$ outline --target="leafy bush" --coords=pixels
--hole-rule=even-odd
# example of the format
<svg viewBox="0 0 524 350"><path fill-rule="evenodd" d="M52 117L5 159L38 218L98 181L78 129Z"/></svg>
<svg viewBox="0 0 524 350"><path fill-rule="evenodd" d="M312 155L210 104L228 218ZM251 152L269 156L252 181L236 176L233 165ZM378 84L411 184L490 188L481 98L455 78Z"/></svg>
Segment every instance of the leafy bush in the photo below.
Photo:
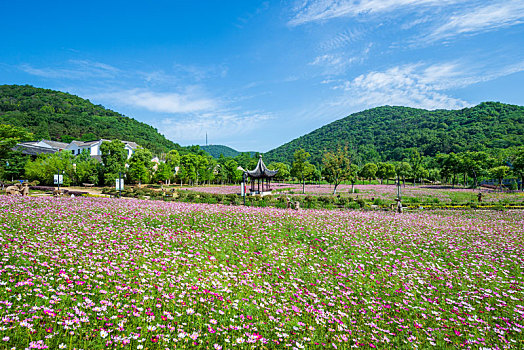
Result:
<svg viewBox="0 0 524 350"><path fill-rule="evenodd" d="M361 206L358 202L352 201L351 202L350 201L346 207L350 209L360 209L361 207Z"/></svg>
<svg viewBox="0 0 524 350"><path fill-rule="evenodd" d="M333 204L334 202L334 197L330 196L319 196L318 199L318 201L324 204Z"/></svg>
<svg viewBox="0 0 524 350"><path fill-rule="evenodd" d="M350 200L350 198L346 197L339 196L341 197L337 198L337 204L341 205L346 206L349 204Z"/></svg>
<svg viewBox="0 0 524 350"><path fill-rule="evenodd" d="M383 199L379 198L375 198L373 202L374 205L383 206L387 205L386 204L386 203Z"/></svg>

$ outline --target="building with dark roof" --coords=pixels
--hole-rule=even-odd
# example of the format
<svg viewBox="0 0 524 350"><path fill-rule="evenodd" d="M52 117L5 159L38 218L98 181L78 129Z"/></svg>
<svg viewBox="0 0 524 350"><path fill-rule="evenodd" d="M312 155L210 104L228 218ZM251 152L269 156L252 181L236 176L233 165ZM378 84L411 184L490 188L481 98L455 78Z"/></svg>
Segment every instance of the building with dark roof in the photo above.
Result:
<svg viewBox="0 0 524 350"><path fill-rule="evenodd" d="M246 171L245 174L250 178L251 182L250 192L253 194L259 194L263 195L271 193L271 180L278 172L278 170L269 170L264 163L262 159L262 154L260 157L255 169Z"/></svg>
<svg viewBox="0 0 524 350"><path fill-rule="evenodd" d="M91 156L97 159L101 159L100 145L105 141L111 141L110 140L103 139L92 141L72 141L70 144L56 141L45 140L22 142L16 145L13 150L21 151L24 154L32 156L36 156L40 154L49 154L58 152L64 150L70 151L74 155L80 154L83 150L87 150ZM126 150L128 160L139 146L139 145L134 142L128 141L122 141Z"/></svg>

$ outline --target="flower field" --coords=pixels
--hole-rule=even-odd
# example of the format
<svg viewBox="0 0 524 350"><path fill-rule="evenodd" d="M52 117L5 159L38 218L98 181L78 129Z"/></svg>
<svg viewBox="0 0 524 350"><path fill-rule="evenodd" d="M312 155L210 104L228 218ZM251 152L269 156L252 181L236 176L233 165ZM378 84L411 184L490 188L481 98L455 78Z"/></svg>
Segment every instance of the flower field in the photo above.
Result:
<svg viewBox="0 0 524 350"><path fill-rule="evenodd" d="M402 348L520 349L524 347L524 237L524 217L521 212L432 211L399 215L387 212L291 210L124 199L1 197L0 203L0 349L166 349L183 348L220 349Z"/></svg>
<svg viewBox="0 0 524 350"><path fill-rule="evenodd" d="M417 186L408 185L401 187L401 194L404 199L432 200L444 203L477 201L477 196L480 191L482 195L483 202L496 203L502 201L519 204L524 203L524 192L502 192L495 190L484 188L473 189L459 188L452 188L445 186L417 185ZM351 185L343 184L338 186L337 190L337 194L368 199L377 198L388 201L393 201L397 196L397 189L394 184L384 185L368 185L359 184L354 186L358 193L351 193ZM180 189L203 193L222 194L236 194L240 193L240 185L215 186L185 187ZM271 185L275 195L285 195L302 196L302 184L272 183ZM313 195L318 196L333 194L333 186L328 184L309 184L305 186L305 195Z"/></svg>

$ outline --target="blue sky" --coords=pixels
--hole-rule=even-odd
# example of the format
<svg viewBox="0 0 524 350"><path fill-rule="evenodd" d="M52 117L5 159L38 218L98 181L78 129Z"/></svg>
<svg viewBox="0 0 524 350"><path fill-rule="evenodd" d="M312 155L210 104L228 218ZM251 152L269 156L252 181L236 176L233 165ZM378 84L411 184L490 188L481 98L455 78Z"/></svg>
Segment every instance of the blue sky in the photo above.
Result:
<svg viewBox="0 0 524 350"><path fill-rule="evenodd" d="M524 105L524 0L467 0L209 1L129 1L1 1L0 6L2 39L0 43L0 84L25 84L69 92L154 126L168 138L183 145L204 144L206 131L211 144L225 144L242 151L253 150L265 152L328 123L358 111L381 105L399 105L432 109L444 108L456 109L474 105L485 100Z"/></svg>

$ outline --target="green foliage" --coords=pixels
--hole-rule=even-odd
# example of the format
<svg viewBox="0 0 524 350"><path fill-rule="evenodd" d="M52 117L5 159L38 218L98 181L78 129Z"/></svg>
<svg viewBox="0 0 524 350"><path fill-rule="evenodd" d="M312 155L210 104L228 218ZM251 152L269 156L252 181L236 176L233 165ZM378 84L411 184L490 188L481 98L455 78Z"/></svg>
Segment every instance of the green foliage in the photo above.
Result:
<svg viewBox="0 0 524 350"><path fill-rule="evenodd" d="M492 168L489 171L491 175L492 176L497 179L499 180L499 184L502 185L502 181L505 176L509 173L510 169L508 166L500 166Z"/></svg>
<svg viewBox="0 0 524 350"><path fill-rule="evenodd" d="M0 177L8 180L15 179L23 179L25 171L25 166L28 160L29 159L20 152L12 151L4 158L0 160L2 166L0 168Z"/></svg>
<svg viewBox="0 0 524 350"><path fill-rule="evenodd" d="M33 161L28 161L25 167L25 172L26 176L30 181L37 180L42 185L53 185L53 178L55 174L63 174L63 185L69 185L74 177L73 158L72 152L62 151L54 154L41 154Z"/></svg>
<svg viewBox="0 0 524 350"><path fill-rule="evenodd" d="M132 182L137 183L149 183L151 176L153 165L151 161L152 157L152 153L147 149L139 148L133 154L129 160L129 165L128 172L129 178Z"/></svg>
<svg viewBox="0 0 524 350"><path fill-rule="evenodd" d="M34 136L23 128L9 125L0 124L0 177L6 179L11 179L20 178L23 176L25 165L27 160L20 152L11 150L19 142L31 140Z"/></svg>
<svg viewBox="0 0 524 350"><path fill-rule="evenodd" d="M23 127L34 134L34 138L60 140L64 142L69 142L73 139L79 140L114 139L133 141L157 154L174 149L181 150L180 146L168 140L154 128L146 124L107 109L99 105L94 105L88 100L69 94L53 90L36 88L31 86L7 85L0 85L0 122L18 127Z"/></svg>
<svg viewBox="0 0 524 350"><path fill-rule="evenodd" d="M410 175L409 174L411 173L412 169L410 164L406 162L399 162L395 163L395 172L397 176L397 177L402 178L405 183L405 177Z"/></svg>
<svg viewBox="0 0 524 350"><path fill-rule="evenodd" d="M242 153L230 147L223 145L208 145L206 146L200 146L200 148L212 156L212 157L217 159L222 155L225 157L235 158L241 154ZM251 157L256 154L254 153L256 152L244 152L246 153Z"/></svg>
<svg viewBox="0 0 524 350"><path fill-rule="evenodd" d="M284 163L280 162L274 162L267 165L268 169L273 170L278 170L278 173L273 177L277 180L284 180L289 178L291 169L290 166Z"/></svg>
<svg viewBox="0 0 524 350"><path fill-rule="evenodd" d="M120 173L124 173L127 156L127 152L124 147L124 144L119 140L114 140L109 142L104 140L100 146L100 151L102 155L103 169L103 181L105 185L110 186L114 184Z"/></svg>
<svg viewBox="0 0 524 350"><path fill-rule="evenodd" d="M10 125L0 124L0 159L5 159L10 153L12 148L18 143L22 141L28 141L32 139L33 135L23 128Z"/></svg>
<svg viewBox="0 0 524 350"><path fill-rule="evenodd" d="M214 177L213 169L214 170L215 163L211 162L208 155L204 153L200 154L188 153L181 157L179 172L178 171L177 177L182 180L191 183L198 184L198 181L205 181L212 180Z"/></svg>
<svg viewBox="0 0 524 350"><path fill-rule="evenodd" d="M310 154L303 149L301 148L296 150L295 151L293 155L293 162L291 171L291 175L292 175L302 180L303 184L304 183L305 175L305 170L309 163L307 160L310 156ZM303 194L304 192L304 186L303 188Z"/></svg>
<svg viewBox="0 0 524 350"><path fill-rule="evenodd" d="M172 150L168 152L165 157L165 163L171 167L173 169L178 166L179 166L180 162L180 156L178 151L176 150Z"/></svg>
<svg viewBox="0 0 524 350"><path fill-rule="evenodd" d="M522 184L520 185L524 185L524 147L520 147L520 148L516 150L512 157L512 159L513 171L516 176L520 177Z"/></svg>
<svg viewBox="0 0 524 350"><path fill-rule="evenodd" d="M154 182L162 181L162 182L166 183L167 181L172 179L174 175L174 171L172 167L167 163L159 163L156 171L154 174Z"/></svg>
<svg viewBox="0 0 524 350"><path fill-rule="evenodd" d="M339 148L334 152L325 152L323 159L323 168L326 179L332 184L334 185L334 189L333 194L336 194L336 190L338 185L342 182L350 179L352 175L351 160L347 147L343 148Z"/></svg>
<svg viewBox="0 0 524 350"><path fill-rule="evenodd" d="M99 173L101 169L101 165L98 161L91 157L89 151L84 149L82 152L73 159L73 183L76 184L88 183L97 185L99 181Z"/></svg>
<svg viewBox="0 0 524 350"><path fill-rule="evenodd" d="M360 176L369 180L374 179L376 175L376 173L378 169L377 165L373 163L368 163L364 165L364 166L360 171Z"/></svg>
<svg viewBox="0 0 524 350"><path fill-rule="evenodd" d="M376 176L381 179L381 184L385 178L387 180L395 176L396 172L395 171L395 167L393 164L385 162L381 162L377 163L377 169Z"/></svg>
<svg viewBox="0 0 524 350"><path fill-rule="evenodd" d="M313 155L311 162L320 164L324 150L334 152L342 140L349 143L354 163L361 164L372 161L400 161L409 158L409 149L416 148L423 156L434 156L439 153L474 151L490 151L516 146L524 146L524 107L493 102L485 102L475 107L458 110L436 110L432 111L403 107L379 107L356 113L322 127L266 153L264 158L269 161L292 162L294 150L301 148Z"/></svg>
<svg viewBox="0 0 524 350"><path fill-rule="evenodd" d="M224 163L223 168L228 182L236 182L240 180L242 175L241 171L237 170L238 166L237 162L233 159L229 159Z"/></svg>
<svg viewBox="0 0 524 350"><path fill-rule="evenodd" d="M310 181L317 180L320 176L319 177L319 172L315 165L308 162L305 163L304 172L304 179Z"/></svg>

